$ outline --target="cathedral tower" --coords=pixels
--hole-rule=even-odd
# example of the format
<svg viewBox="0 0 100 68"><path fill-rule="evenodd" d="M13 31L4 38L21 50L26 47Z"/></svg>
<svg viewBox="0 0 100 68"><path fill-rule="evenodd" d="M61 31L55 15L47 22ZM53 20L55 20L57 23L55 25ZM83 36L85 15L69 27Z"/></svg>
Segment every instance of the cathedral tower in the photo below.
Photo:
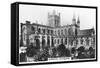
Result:
<svg viewBox="0 0 100 68"><path fill-rule="evenodd" d="M77 24L77 26L80 30L80 20L78 15Z"/></svg>
<svg viewBox="0 0 100 68"><path fill-rule="evenodd" d="M56 13L55 10L54 10L52 14L48 13L48 26L55 27L61 26L60 25L60 13Z"/></svg>

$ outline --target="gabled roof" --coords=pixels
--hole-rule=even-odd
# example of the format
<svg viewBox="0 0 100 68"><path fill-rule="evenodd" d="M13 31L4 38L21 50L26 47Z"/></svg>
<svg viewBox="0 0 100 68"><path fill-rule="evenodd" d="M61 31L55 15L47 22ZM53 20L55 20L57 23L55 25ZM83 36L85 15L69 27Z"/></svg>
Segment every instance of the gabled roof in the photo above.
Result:
<svg viewBox="0 0 100 68"><path fill-rule="evenodd" d="M78 36L91 36L91 35L94 31L93 27L92 29L91 29L79 30L78 32Z"/></svg>

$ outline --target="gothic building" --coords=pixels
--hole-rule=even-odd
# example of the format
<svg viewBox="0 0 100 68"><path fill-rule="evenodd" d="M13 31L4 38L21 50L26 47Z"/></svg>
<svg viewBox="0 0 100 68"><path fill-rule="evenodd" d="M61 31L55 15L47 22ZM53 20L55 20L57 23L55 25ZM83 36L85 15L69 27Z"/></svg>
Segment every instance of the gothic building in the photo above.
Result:
<svg viewBox="0 0 100 68"><path fill-rule="evenodd" d="M84 30L80 30L80 23L81 23L79 18L78 16L77 21L74 15L72 21L72 24L71 25L67 25L61 26L61 20L60 15L61 15L60 13L56 13L54 10L53 13L48 13L48 25L45 25L34 23L31 24L30 21L26 21L26 23L21 23L21 40L24 46L27 46L32 45L37 47L41 49L40 50L44 48L46 46L51 47L49 48L60 46L58 45L63 44L67 47L65 48L70 48L74 47L79 48L77 47L84 46L86 48L90 47L94 47L95 43L95 33L94 28Z"/></svg>

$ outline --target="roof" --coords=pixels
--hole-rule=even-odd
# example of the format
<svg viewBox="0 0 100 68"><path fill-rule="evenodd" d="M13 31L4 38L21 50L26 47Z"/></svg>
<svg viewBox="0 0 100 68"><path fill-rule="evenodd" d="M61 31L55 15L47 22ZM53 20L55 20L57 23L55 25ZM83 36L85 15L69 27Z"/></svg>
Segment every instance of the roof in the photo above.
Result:
<svg viewBox="0 0 100 68"><path fill-rule="evenodd" d="M94 31L93 27L92 29L91 29L79 30L78 32L78 36L91 36L91 35Z"/></svg>

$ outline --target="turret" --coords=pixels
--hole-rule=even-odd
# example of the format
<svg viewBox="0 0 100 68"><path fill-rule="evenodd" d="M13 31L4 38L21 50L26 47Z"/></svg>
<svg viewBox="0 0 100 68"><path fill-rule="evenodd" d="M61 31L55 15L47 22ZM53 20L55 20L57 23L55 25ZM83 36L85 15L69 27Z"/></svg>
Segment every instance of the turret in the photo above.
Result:
<svg viewBox="0 0 100 68"><path fill-rule="evenodd" d="M78 28L80 28L80 20L78 15L77 24Z"/></svg>
<svg viewBox="0 0 100 68"><path fill-rule="evenodd" d="M76 24L75 13L73 16L72 23L75 24Z"/></svg>

